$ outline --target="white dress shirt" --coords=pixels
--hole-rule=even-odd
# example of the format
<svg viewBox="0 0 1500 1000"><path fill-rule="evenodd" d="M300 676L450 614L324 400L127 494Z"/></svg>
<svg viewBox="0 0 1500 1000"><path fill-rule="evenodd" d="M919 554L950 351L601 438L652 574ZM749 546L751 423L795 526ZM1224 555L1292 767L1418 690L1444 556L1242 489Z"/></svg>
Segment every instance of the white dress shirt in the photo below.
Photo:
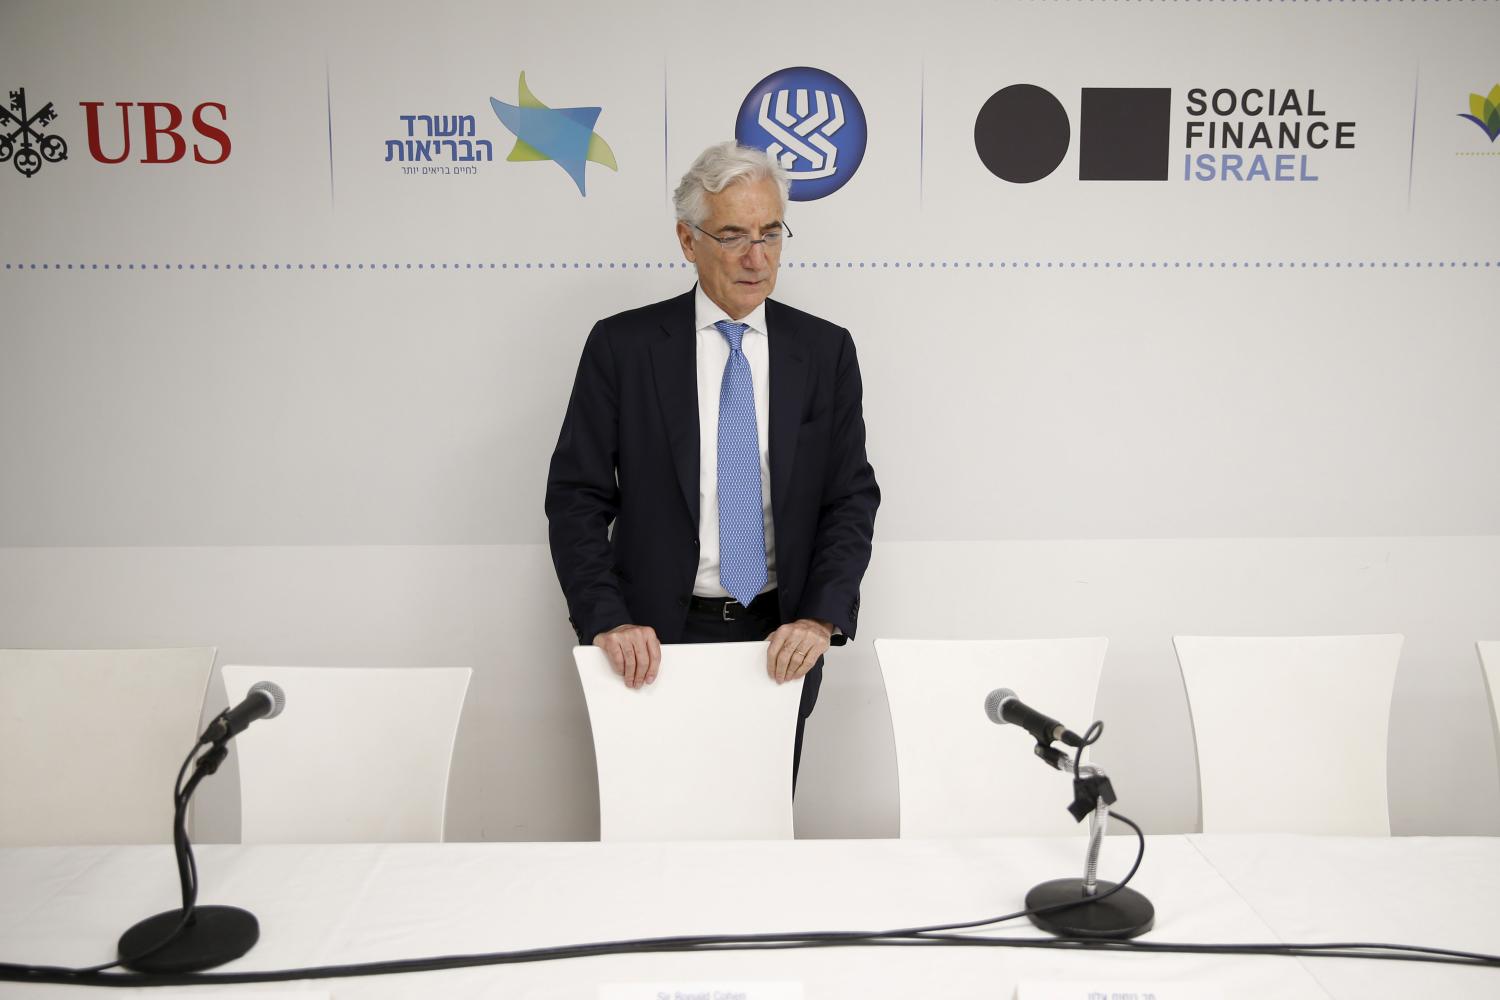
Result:
<svg viewBox="0 0 1500 1000"><path fill-rule="evenodd" d="M695 291L697 393L700 429L699 563L693 591L695 597L729 597L720 580L719 543L719 513L717 493L718 425L722 378L730 353L728 340L713 324L729 319L727 313L706 295L700 284ZM769 339L763 303L738 322L749 325L740 344L751 371L756 420L767 569L767 579L761 593L776 587L775 552L771 509L768 440L769 402Z"/></svg>

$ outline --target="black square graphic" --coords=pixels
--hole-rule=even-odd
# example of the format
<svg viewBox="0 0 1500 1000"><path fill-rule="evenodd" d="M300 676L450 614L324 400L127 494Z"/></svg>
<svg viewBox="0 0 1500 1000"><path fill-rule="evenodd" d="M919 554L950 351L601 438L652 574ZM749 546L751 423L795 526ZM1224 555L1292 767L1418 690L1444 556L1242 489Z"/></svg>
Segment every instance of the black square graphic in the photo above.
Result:
<svg viewBox="0 0 1500 1000"><path fill-rule="evenodd" d="M1171 88L1083 88L1081 104L1079 180L1166 180L1168 174Z"/></svg>

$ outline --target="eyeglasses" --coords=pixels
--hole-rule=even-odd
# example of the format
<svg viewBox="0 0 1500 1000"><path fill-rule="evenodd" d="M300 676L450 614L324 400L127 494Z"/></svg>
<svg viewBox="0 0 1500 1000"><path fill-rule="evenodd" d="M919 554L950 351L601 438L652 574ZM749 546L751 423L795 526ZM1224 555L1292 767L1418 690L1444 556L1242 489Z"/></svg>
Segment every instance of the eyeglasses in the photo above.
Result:
<svg viewBox="0 0 1500 1000"><path fill-rule="evenodd" d="M764 233L761 239L752 240L748 234L742 233L727 237L716 236L695 225L691 227L717 243L725 252L734 253L746 252L752 245L763 244L766 251L778 249L784 239L790 239L794 233L783 223L778 223L780 228Z"/></svg>

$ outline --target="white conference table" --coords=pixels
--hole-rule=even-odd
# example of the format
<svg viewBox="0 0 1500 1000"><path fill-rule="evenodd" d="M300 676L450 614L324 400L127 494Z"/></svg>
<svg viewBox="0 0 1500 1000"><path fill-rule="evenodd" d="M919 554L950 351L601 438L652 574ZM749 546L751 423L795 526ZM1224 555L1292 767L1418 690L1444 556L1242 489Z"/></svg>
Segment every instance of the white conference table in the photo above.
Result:
<svg viewBox="0 0 1500 1000"><path fill-rule="evenodd" d="M501 950L674 934L884 929L976 919L1019 909L1026 890L1040 881L1079 874L1082 838L1038 839L793 841L766 842L199 846L200 904L242 905L261 920L261 940L249 954L220 971L256 970ZM1018 982L1195 983L1217 988L1227 998L1486 998L1500 997L1500 969L1325 958L1103 953L1031 949L859 947L781 951L622 955L392 976L213 987L231 996L316 990L343 997L598 997L604 984L798 983L806 998L1011 998ZM1156 926L1143 940L1242 943L1369 941L1500 952L1500 838L1355 838L1175 835L1149 837L1145 861L1133 884L1156 904ZM137 920L177 905L175 866L168 846L0 849L0 961L77 966L110 960L120 933ZM1100 877L1117 879L1133 859L1135 837L1110 837L1104 851ZM2 997L108 996L87 988L0 983ZM1006 926L1007 937L1043 937L1025 922ZM172 988L143 991L160 997L186 994Z"/></svg>

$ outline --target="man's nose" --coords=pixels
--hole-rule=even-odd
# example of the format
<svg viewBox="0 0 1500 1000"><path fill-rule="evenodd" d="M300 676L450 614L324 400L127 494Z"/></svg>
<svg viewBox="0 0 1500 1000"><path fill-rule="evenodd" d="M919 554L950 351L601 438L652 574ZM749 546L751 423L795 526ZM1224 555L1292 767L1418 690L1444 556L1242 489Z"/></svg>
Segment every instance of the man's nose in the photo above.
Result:
<svg viewBox="0 0 1500 1000"><path fill-rule="evenodd" d="M748 267L759 269L765 265L767 258L764 241L752 241L744 251L743 260Z"/></svg>

